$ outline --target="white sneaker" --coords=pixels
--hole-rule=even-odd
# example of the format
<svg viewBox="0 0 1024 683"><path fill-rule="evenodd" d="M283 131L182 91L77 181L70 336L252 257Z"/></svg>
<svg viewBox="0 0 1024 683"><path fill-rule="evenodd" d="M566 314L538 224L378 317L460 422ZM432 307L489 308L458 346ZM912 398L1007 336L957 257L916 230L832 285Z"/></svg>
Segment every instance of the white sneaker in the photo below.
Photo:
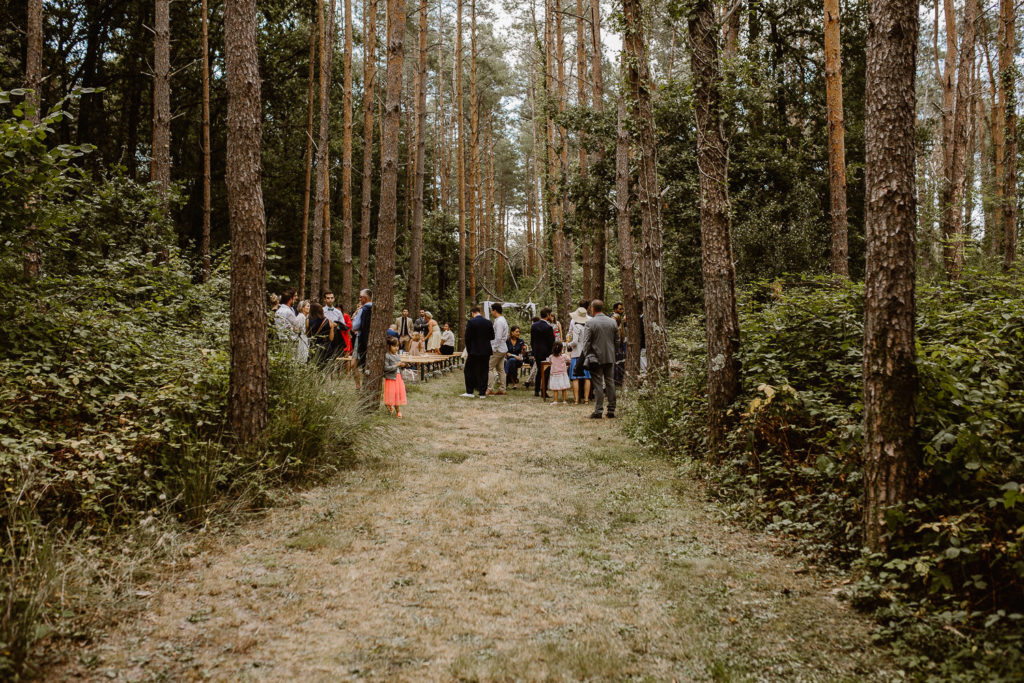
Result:
<svg viewBox="0 0 1024 683"><path fill-rule="evenodd" d="M483 399L486 398L486 395L482 394L476 397L479 399Z"/></svg>
<svg viewBox="0 0 1024 683"><path fill-rule="evenodd" d="M460 395L460 397L467 398L474 398L474 394L470 393L464 393Z"/></svg>

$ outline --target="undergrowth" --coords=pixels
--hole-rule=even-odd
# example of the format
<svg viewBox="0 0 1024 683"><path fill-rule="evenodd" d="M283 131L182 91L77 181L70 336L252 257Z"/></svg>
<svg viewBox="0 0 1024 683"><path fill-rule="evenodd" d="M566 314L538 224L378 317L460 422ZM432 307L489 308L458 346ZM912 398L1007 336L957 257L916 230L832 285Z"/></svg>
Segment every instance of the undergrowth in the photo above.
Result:
<svg viewBox="0 0 1024 683"><path fill-rule="evenodd" d="M217 258L210 281L195 283L197 267L174 243L156 190L113 173L93 177L69 162L88 148L47 148L45 138L59 118L59 109L36 126L10 119L0 129L0 217L7 240L0 244L0 277L6 292L0 308L0 414L0 680L23 677L46 641L86 637L97 614L125 599L157 560L188 555L189 533L230 512L266 507L283 488L321 479L352 461L356 443L367 436L372 416L360 408L355 388L291 361L291 350L272 348L270 374L270 422L261 439L243 448L233 442L226 419L229 374L227 258ZM23 277L22 262L33 251L42 267L37 277Z"/></svg>
<svg viewBox="0 0 1024 683"><path fill-rule="evenodd" d="M790 537L811 561L849 568L859 577L850 596L857 607L872 611L878 620L877 639L891 644L915 677L1011 678L1024 669L1024 491L1024 286L1019 277L972 272L957 283L918 287L919 451L914 499L889 514L887 554L869 554L861 548L862 440L861 388L863 297L861 285L820 280L782 289L775 283L748 288L740 300L742 393L731 408L726 444L717 461L709 460L706 439L705 360L700 320L690 320L678 329L673 357L682 363L673 379L643 393L628 427L637 440L695 470L707 483L709 491L739 523Z"/></svg>

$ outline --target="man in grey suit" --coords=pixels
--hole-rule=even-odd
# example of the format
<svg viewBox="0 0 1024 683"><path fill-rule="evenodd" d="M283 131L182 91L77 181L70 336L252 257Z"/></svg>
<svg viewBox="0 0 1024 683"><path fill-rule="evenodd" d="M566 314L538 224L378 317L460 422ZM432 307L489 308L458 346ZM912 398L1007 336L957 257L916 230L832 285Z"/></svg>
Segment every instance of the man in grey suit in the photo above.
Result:
<svg viewBox="0 0 1024 683"><path fill-rule="evenodd" d="M608 401L606 417L613 419L616 402L614 376L615 358L615 350L617 346L618 327L615 321L603 313L604 303L598 299L591 302L591 309L594 317L586 323L587 332L581 356L584 367L590 370L592 381L595 391L595 411L588 417L596 419L601 419L605 392L607 391Z"/></svg>

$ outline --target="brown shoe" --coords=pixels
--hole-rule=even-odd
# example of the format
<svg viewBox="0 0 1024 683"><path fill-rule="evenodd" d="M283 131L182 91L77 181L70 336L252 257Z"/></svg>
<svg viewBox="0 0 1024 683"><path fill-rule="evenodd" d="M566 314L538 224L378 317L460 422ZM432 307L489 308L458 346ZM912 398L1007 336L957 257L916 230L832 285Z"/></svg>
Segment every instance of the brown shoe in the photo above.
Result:
<svg viewBox="0 0 1024 683"><path fill-rule="evenodd" d="M488 389L486 392L486 395L494 395L494 393L492 390Z"/></svg>

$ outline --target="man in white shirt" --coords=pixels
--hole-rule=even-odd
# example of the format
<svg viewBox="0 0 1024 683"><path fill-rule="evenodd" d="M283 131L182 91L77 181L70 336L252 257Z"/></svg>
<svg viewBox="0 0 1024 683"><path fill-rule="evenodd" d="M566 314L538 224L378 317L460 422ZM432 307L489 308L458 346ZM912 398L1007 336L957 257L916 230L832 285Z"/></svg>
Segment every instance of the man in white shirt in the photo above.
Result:
<svg viewBox="0 0 1024 683"><path fill-rule="evenodd" d="M287 289L282 294L279 300L279 305L274 314L275 320L275 324L278 329L278 334L280 338L286 341L293 342L297 340L299 333L303 331L302 326L295 313L292 306L296 297L296 293L294 289Z"/></svg>
<svg viewBox="0 0 1024 683"><path fill-rule="evenodd" d="M492 352L488 367L488 374L497 372L497 379L493 384L495 389L488 388L487 394L498 395L506 395L506 375L504 371L504 363L507 350L507 342L509 335L509 326L502 313L502 304L492 302L490 311L493 318L494 337L491 343ZM492 384L489 375L488 384Z"/></svg>
<svg viewBox="0 0 1024 683"><path fill-rule="evenodd" d="M335 306L335 296L332 292L328 291L323 294L324 312L324 317L335 324L335 334L333 342L330 345L330 356L335 357L344 355L344 351L346 344L344 340L343 333L348 331L348 327L345 323L344 313L342 308Z"/></svg>

